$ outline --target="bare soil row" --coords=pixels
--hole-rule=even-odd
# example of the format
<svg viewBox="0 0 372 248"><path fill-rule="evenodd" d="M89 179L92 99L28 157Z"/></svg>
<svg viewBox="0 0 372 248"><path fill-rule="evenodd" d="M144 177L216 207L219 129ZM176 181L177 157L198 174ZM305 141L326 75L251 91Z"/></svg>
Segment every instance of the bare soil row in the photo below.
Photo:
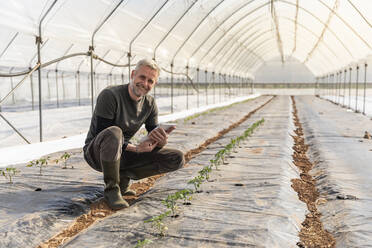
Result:
<svg viewBox="0 0 372 248"><path fill-rule="evenodd" d="M316 206L319 201L319 193L316 187L316 180L311 176L310 172L313 166L306 154L308 146L304 141L304 137L302 126L297 114L297 110L294 97L292 95L293 113L293 118L296 129L295 130L296 136L292 136L294 143L293 149L294 151L292 156L293 162L301 171L300 178L292 179L292 187L298 194L299 199L305 203L306 203L309 213L306 214L306 218L302 223L302 227L299 235L301 241L296 244L300 247L307 247L311 248L320 247L335 247L336 242L334 237L326 230L324 228L320 219L321 215Z"/></svg>

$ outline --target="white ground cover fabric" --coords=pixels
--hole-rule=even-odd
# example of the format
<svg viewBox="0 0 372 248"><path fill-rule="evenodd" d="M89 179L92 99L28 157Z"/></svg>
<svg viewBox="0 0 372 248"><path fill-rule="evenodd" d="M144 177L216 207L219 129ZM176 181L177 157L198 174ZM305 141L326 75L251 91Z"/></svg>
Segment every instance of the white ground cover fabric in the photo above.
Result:
<svg viewBox="0 0 372 248"><path fill-rule="evenodd" d="M303 124L305 143L310 144L309 151L310 159L317 164L312 173L318 181L318 188L322 197L326 199L326 203L318 207L323 216L322 220L326 229L336 236L336 247L370 247L372 243L372 154L372 140L363 139L365 130L372 134L372 122L368 117L352 112L347 112L339 106L318 98L307 96L295 97L300 120Z"/></svg>
<svg viewBox="0 0 372 248"><path fill-rule="evenodd" d="M154 240L149 247L296 247L301 223L305 215L306 208L305 204L298 200L297 194L292 189L290 179L299 177L298 171L291 161L293 140L290 136L294 128L292 123L291 104L289 97L277 97L271 102L238 127L213 144L195 158L190 161L191 166L185 168L161 178L151 190L144 195L140 201L130 208L118 212L100 222L95 224L62 247L134 247L138 240L149 239ZM264 124L257 129L228 160L228 165L221 165L218 171L214 170L211 174L211 182L204 182L201 188L203 192L194 194L191 201L191 205L180 205L178 218L167 218L164 222L168 227L168 234L164 237L159 237L149 224L144 224L144 220L148 219L165 211L160 201L166 198L168 194L187 188L194 188L186 182L193 178L203 166L207 165L217 152L229 143L231 139L241 135L248 127L261 118L265 118ZM244 107L240 110L248 111Z"/></svg>
<svg viewBox="0 0 372 248"><path fill-rule="evenodd" d="M345 98L343 97L339 97L335 96L327 95L322 96L322 98L327 99L333 102L340 104L341 106L345 106L347 108L346 111L355 110L353 111L357 110L359 112L363 112L363 109L366 115L372 117L372 101L371 92L370 90L368 95L367 95L365 99L364 98L363 93L357 97L355 96L357 95L351 95L349 98L348 94Z"/></svg>

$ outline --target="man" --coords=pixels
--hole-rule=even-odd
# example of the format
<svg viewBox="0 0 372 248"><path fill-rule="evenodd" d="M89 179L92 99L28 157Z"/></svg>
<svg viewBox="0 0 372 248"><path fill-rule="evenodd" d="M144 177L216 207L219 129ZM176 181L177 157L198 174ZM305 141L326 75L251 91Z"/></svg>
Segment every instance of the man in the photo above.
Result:
<svg viewBox="0 0 372 248"><path fill-rule="evenodd" d="M140 60L131 74L131 82L128 84L105 88L98 96L89 131L84 145L84 158L92 168L103 173L105 186L104 191L104 197L111 208L116 210L130 206L122 197L122 195L136 195L134 191L128 189L130 179L140 179L158 174L176 170L184 166L184 155L180 150L165 148L168 135L163 128L158 127L158 110L154 98L148 94L157 82L160 70L153 60ZM128 142L144 123L147 130L149 139L137 145Z"/></svg>

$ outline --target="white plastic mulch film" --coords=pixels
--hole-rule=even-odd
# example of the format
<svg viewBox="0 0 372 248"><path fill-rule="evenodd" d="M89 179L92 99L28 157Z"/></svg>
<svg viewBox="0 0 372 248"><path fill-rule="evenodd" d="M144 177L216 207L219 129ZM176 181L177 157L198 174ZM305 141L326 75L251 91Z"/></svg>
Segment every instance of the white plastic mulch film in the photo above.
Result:
<svg viewBox="0 0 372 248"><path fill-rule="evenodd" d="M185 72L187 66L216 72L249 77L266 61L279 56L284 60L291 56L302 62L317 76L340 69L353 63L359 63L371 56L372 38L371 20L372 4L369 0L255 0L248 1L226 0L125 0L121 1L101 0L59 0L55 1L47 0L0 1L0 59L1 73L13 73L29 67L34 67L37 61L37 48L34 38L39 35L39 23L46 12L53 5L43 21L41 27L42 40L41 59L42 63L73 53L86 53L89 49L94 31L98 29L94 38L94 54L112 63L119 64L127 64L129 51L132 64L144 57L154 58L168 71L173 63L175 72ZM81 55L50 65L48 69L55 69L76 72L90 70L89 57ZM105 73L120 74L129 70L122 67L114 67L96 60L94 68L97 73ZM113 10L112 16L105 20Z"/></svg>

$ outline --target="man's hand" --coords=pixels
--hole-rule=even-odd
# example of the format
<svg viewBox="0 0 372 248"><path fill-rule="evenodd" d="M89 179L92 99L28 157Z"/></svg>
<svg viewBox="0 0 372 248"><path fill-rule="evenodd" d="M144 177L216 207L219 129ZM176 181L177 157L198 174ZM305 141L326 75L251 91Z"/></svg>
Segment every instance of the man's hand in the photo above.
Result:
<svg viewBox="0 0 372 248"><path fill-rule="evenodd" d="M158 143L151 140L147 140L143 142L136 146L136 152L138 153L147 152L151 152L158 144Z"/></svg>
<svg viewBox="0 0 372 248"><path fill-rule="evenodd" d="M162 147L167 144L167 141L168 135L163 128L159 127L157 127L148 134L148 137L154 142L156 142L158 147Z"/></svg>

